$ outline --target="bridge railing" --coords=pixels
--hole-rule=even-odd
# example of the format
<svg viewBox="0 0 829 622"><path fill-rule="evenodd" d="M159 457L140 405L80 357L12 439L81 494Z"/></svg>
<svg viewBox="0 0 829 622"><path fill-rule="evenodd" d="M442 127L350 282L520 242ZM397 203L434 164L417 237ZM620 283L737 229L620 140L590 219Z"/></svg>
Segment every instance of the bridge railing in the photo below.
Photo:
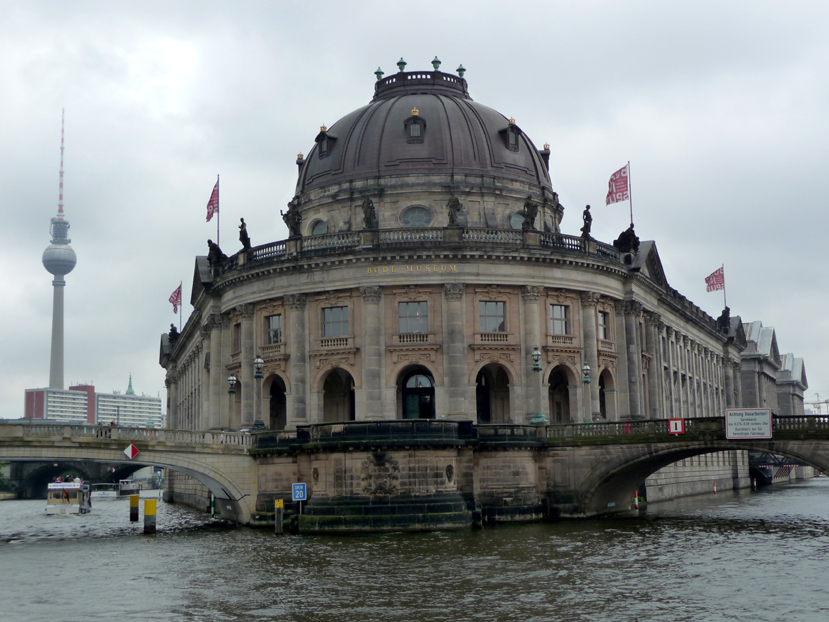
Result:
<svg viewBox="0 0 829 622"><path fill-rule="evenodd" d="M472 437L472 422L444 421L421 419L395 420L348 422L297 426L297 441L302 442L377 441L452 441Z"/></svg>
<svg viewBox="0 0 829 622"><path fill-rule="evenodd" d="M0 436L5 438L52 439L84 439L110 441L153 442L168 444L207 445L218 445L248 447L252 446L253 440L250 434L235 432L174 430L112 426L51 424L23 424L3 424Z"/></svg>

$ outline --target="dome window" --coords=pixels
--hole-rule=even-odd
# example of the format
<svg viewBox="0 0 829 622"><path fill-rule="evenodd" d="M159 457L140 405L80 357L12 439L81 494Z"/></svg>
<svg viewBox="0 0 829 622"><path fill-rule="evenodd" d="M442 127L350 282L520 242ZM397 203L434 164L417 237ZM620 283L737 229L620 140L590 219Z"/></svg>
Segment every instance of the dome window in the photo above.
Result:
<svg viewBox="0 0 829 622"><path fill-rule="evenodd" d="M311 235L324 235L328 233L328 227L326 222L322 220L318 220L313 223L311 230Z"/></svg>
<svg viewBox="0 0 829 622"><path fill-rule="evenodd" d="M319 158L322 159L328 156L333 148L334 143L337 139L337 137L328 131L325 125L321 126L320 131L315 140L318 146L318 150Z"/></svg>
<svg viewBox="0 0 829 622"><path fill-rule="evenodd" d="M510 118L507 127L500 130L499 131L504 141L506 148L511 151L518 152L520 143L519 138L521 136L522 132L516 124L514 119Z"/></svg>
<svg viewBox="0 0 829 622"><path fill-rule="evenodd" d="M424 120L419 115L419 110L415 107L411 112L411 116L404 122L404 126L406 133L407 143L423 143L425 134L426 124Z"/></svg>
<svg viewBox="0 0 829 622"><path fill-rule="evenodd" d="M430 210L422 206L412 206L403 211L401 215L401 221L404 227L409 228L424 228L429 226L432 224L433 216Z"/></svg>

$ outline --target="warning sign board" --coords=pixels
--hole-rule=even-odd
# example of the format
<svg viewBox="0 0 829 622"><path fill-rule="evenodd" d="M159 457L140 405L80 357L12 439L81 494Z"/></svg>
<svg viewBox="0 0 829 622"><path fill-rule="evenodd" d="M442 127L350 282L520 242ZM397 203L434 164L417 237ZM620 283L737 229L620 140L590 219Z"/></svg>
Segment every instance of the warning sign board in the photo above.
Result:
<svg viewBox="0 0 829 622"><path fill-rule="evenodd" d="M772 439L772 415L770 409L727 409L725 418L726 428L726 438L730 440L751 439Z"/></svg>
<svg viewBox="0 0 829 622"><path fill-rule="evenodd" d="M673 435L677 435L684 434L685 430L684 419L669 419L669 434Z"/></svg>
<svg viewBox="0 0 829 622"><path fill-rule="evenodd" d="M139 454L140 450L131 443L127 448L125 448L123 453L131 460L135 458Z"/></svg>

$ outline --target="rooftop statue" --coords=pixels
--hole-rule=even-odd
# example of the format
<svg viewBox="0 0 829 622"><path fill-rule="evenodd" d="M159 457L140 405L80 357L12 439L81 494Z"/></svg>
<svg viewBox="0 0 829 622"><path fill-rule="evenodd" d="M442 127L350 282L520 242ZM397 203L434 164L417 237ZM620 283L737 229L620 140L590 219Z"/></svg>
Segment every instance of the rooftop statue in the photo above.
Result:
<svg viewBox="0 0 829 622"><path fill-rule="evenodd" d="M583 212L583 226L581 229L581 237L585 239L591 239L592 216L590 212L590 205L586 205L586 206Z"/></svg>
<svg viewBox="0 0 829 622"><path fill-rule="evenodd" d="M449 226L458 226L458 218L463 207L458 198L454 197L449 200L447 204L449 224Z"/></svg>
<svg viewBox="0 0 829 622"><path fill-rule="evenodd" d="M639 249L640 242L634 231L634 226L632 222L630 227L619 235L621 236L613 241L613 246L621 252L626 253L630 252L637 253Z"/></svg>
<svg viewBox="0 0 829 622"><path fill-rule="evenodd" d="M524 220L522 224L522 229L526 231L536 230L535 222L538 212L538 204L531 201L531 197L529 195L524 204L524 211L523 209Z"/></svg>
<svg viewBox="0 0 829 622"><path fill-rule="evenodd" d="M169 332L168 337L170 343L172 344L176 342L180 335L174 324L171 323Z"/></svg>
<svg viewBox="0 0 829 622"><path fill-rule="evenodd" d="M220 265L227 260L227 256L222 251L219 246L210 239L207 242L209 250L207 257L209 263L211 267Z"/></svg>
<svg viewBox="0 0 829 622"><path fill-rule="evenodd" d="M246 225L244 218L240 218L241 223L239 226L240 233L239 234L239 239L241 243L244 250L249 250L251 247L250 239L247 232Z"/></svg>
<svg viewBox="0 0 829 622"><path fill-rule="evenodd" d="M300 237L301 233L300 229L302 217L295 203L292 202L288 204L289 209L287 213L285 213L280 210L282 217L288 228L290 237Z"/></svg>
<svg viewBox="0 0 829 622"><path fill-rule="evenodd" d="M362 207L364 219L364 229L378 229L378 224L376 212L373 202L369 197L366 197L362 204Z"/></svg>
<svg viewBox="0 0 829 622"><path fill-rule="evenodd" d="M730 328L730 308L726 305L722 313L717 319L717 326L720 331L728 335Z"/></svg>

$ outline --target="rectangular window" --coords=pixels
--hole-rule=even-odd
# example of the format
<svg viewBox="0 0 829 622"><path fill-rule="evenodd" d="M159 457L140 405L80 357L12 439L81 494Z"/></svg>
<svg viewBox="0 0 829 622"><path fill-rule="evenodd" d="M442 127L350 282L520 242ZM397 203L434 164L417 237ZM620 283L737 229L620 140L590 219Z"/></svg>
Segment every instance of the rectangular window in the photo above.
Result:
<svg viewBox="0 0 829 622"><path fill-rule="evenodd" d="M479 314L480 332L506 332L505 321L505 303L492 301L479 301Z"/></svg>
<svg viewBox="0 0 829 622"><path fill-rule="evenodd" d="M609 323L609 313L601 310L598 314L598 335L599 339L606 340L610 340Z"/></svg>
<svg viewBox="0 0 829 622"><path fill-rule="evenodd" d="M568 317L569 307L565 305L550 305L550 332L554 335L565 335L569 334Z"/></svg>
<svg viewBox="0 0 829 622"><path fill-rule="evenodd" d="M348 306L323 309L323 336L327 338L348 336L349 332L348 317Z"/></svg>
<svg viewBox="0 0 829 622"><path fill-rule="evenodd" d="M408 333L428 333L427 301L422 302L403 302L399 303L399 331L401 334Z"/></svg>
<svg viewBox="0 0 829 622"><path fill-rule="evenodd" d="M273 315L265 318L266 320L266 344L277 344L282 343L282 332L281 315Z"/></svg>
<svg viewBox="0 0 829 622"><path fill-rule="evenodd" d="M410 126L410 136L413 137L420 137L421 134L420 129L421 129L419 124L417 123L412 123Z"/></svg>
<svg viewBox="0 0 829 622"><path fill-rule="evenodd" d="M236 323L233 327L232 338L232 348L233 352L237 352L241 351L241 324Z"/></svg>

